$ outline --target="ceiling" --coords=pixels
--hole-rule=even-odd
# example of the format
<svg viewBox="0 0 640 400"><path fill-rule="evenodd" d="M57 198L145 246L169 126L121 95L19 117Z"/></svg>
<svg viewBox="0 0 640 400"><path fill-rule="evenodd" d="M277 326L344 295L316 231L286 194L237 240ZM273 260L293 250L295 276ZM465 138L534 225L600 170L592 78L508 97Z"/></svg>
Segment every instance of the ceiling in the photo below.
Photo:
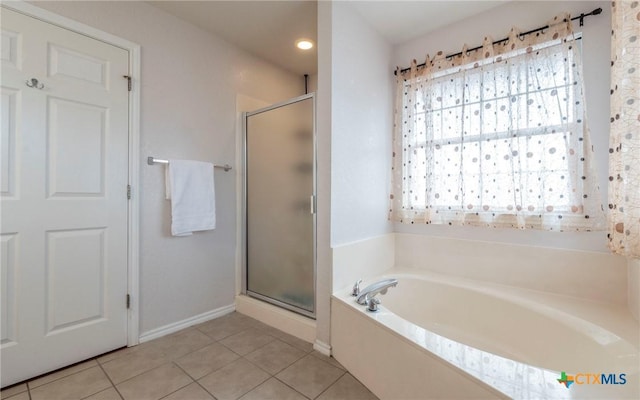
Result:
<svg viewBox="0 0 640 400"><path fill-rule="evenodd" d="M205 1L173 0L175 1L149 1L149 3L218 36L250 53L297 74L317 74L317 47L307 51L298 50L295 46L296 39L307 38L317 42L317 1L283 0L279 1L265 0L248 1L244 0L226 1L213 0ZM430 0L412 1L358 1L350 0L350 5L376 30L392 45L399 44L423 35L431 31L490 9L506 1L434 1Z"/></svg>
<svg viewBox="0 0 640 400"><path fill-rule="evenodd" d="M296 39L307 38L316 42L317 34L316 1L249 1L237 0L235 1L150 1L149 3L216 35L237 46L257 56L297 74L315 74L317 70L317 53L316 46L310 50L305 51L295 48Z"/></svg>
<svg viewBox="0 0 640 400"><path fill-rule="evenodd" d="M509 0L493 1L459 1L455 0L443 1L424 0L420 1L413 1L350 1L352 7L392 45L402 44L410 40L424 35L429 32L488 10Z"/></svg>

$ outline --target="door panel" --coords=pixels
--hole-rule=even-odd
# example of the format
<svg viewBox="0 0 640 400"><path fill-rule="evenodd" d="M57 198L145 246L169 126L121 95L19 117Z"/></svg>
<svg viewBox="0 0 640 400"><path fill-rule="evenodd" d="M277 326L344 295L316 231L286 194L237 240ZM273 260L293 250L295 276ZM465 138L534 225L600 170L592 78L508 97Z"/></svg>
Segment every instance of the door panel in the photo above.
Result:
<svg viewBox="0 0 640 400"><path fill-rule="evenodd" d="M47 279L46 285L47 299L47 334L89 323L98 321L105 318L105 303L104 298L105 276L105 229L82 229L47 232L47 254L45 275ZM69 308L69 304L74 304L74 299L83 299L82 303ZM68 284L73 281L73 285Z"/></svg>
<svg viewBox="0 0 640 400"><path fill-rule="evenodd" d="M2 137L0 153L2 170L1 180L2 306L2 340L1 345L2 387L126 345L127 341L127 204L126 189L128 181L128 86L123 76L128 74L128 51L3 8L2 13ZM27 87L33 77L45 86L39 88Z"/></svg>
<svg viewBox="0 0 640 400"><path fill-rule="evenodd" d="M0 322L1 334L0 345L9 345L16 342L16 282L15 278L16 268L16 255L17 235L8 233L0 235L1 281L1 318Z"/></svg>
<svg viewBox="0 0 640 400"><path fill-rule="evenodd" d="M97 58L54 44L48 48L48 58L49 76L73 79L95 84L107 89L107 69L108 65L106 60Z"/></svg>
<svg viewBox="0 0 640 400"><path fill-rule="evenodd" d="M0 156L0 166L1 170L0 181L0 195L4 198L9 198L15 196L16 174L16 109L17 99L19 91L3 87L1 88L1 123Z"/></svg>
<svg viewBox="0 0 640 400"><path fill-rule="evenodd" d="M48 179L49 197L77 196L104 197L104 147L107 109L99 106L56 98L49 98L48 105ZM78 130L83 135L77 135ZM84 167L78 170L79 165Z"/></svg>
<svg viewBox="0 0 640 400"><path fill-rule="evenodd" d="M12 67L16 69L20 68L18 64L19 57L18 54L18 37L19 37L18 33L2 29L1 34L1 46L0 50L1 52L1 58L3 66Z"/></svg>

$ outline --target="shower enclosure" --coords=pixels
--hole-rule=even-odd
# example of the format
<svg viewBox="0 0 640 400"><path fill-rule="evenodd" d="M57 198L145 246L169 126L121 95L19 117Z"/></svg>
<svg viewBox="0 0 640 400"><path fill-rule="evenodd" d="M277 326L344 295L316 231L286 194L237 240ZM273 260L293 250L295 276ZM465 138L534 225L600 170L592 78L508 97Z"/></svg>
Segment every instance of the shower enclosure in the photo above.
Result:
<svg viewBox="0 0 640 400"><path fill-rule="evenodd" d="M315 99L314 94L308 94L282 103L244 114L244 278L244 292L248 295L310 317L315 318L316 222Z"/></svg>

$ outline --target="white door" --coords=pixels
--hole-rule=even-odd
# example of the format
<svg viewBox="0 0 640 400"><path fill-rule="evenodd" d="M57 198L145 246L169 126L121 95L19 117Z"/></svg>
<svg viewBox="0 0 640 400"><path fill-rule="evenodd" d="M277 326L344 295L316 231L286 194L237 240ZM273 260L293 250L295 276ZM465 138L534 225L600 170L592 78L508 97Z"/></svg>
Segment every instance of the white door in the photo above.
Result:
<svg viewBox="0 0 640 400"><path fill-rule="evenodd" d="M128 75L128 51L12 11L2 8L1 23L2 95L1 148L1 297L1 386L6 386L125 345L127 341L127 242L128 124L128 85L124 75Z"/></svg>

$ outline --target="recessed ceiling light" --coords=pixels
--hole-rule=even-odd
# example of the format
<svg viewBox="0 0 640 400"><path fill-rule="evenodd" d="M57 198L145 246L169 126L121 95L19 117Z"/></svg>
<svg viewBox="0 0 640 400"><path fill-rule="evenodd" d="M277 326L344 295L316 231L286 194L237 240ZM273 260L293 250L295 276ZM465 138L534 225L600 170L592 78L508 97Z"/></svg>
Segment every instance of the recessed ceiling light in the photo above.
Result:
<svg viewBox="0 0 640 400"><path fill-rule="evenodd" d="M296 41L296 46L300 49L304 50L308 50L312 48L313 47L313 43L311 40L307 39L300 39Z"/></svg>

